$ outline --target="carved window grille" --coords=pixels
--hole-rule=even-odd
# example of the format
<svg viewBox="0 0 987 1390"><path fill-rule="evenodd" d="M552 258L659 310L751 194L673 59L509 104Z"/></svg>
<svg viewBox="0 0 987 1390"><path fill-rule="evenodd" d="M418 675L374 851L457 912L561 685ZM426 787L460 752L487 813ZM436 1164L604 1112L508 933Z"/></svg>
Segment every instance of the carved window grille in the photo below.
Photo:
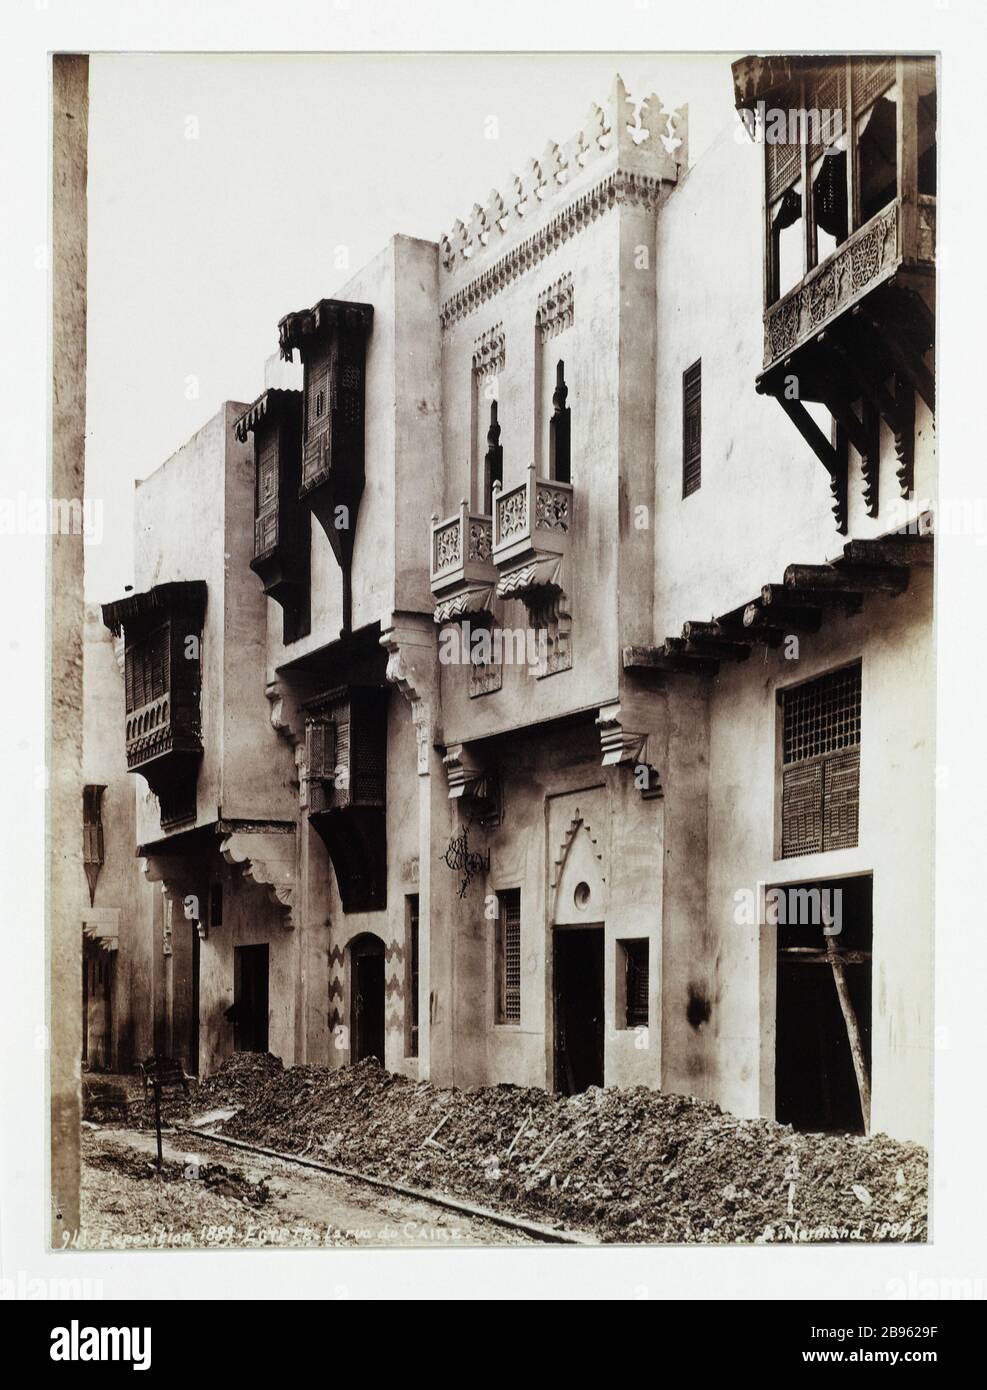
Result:
<svg viewBox="0 0 987 1390"><path fill-rule="evenodd" d="M684 498L698 490L701 484L701 359L683 372L683 439L682 494Z"/></svg>
<svg viewBox="0 0 987 1390"><path fill-rule="evenodd" d="M859 804L859 755L861 732L861 667L859 663L782 692L782 858L857 846L858 840Z"/></svg>
<svg viewBox="0 0 987 1390"><path fill-rule="evenodd" d="M497 1022L501 1024L519 1024L521 1019L520 998L520 906L521 900L520 889L509 889L498 893L497 944Z"/></svg>
<svg viewBox="0 0 987 1390"><path fill-rule="evenodd" d="M621 946L624 958L625 982L625 1027L630 1028L649 1025L649 943L646 939L622 941Z"/></svg>
<svg viewBox="0 0 987 1390"><path fill-rule="evenodd" d="M407 1057L419 1057L419 928L420 923L419 894L407 895L407 937L405 958L407 962L406 996L407 1020L407 1040L406 1053Z"/></svg>
<svg viewBox="0 0 987 1390"><path fill-rule="evenodd" d="M564 378L564 363L561 359L556 366L556 383L552 399L552 413L549 426L549 475L552 480L571 483L570 432L571 411L567 404L568 388Z"/></svg>

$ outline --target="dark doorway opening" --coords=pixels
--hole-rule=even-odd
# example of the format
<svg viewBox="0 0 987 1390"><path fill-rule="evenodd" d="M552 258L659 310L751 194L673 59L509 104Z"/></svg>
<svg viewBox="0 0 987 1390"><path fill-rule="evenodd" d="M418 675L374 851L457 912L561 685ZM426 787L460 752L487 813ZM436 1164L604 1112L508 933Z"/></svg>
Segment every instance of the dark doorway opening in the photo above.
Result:
<svg viewBox="0 0 987 1390"><path fill-rule="evenodd" d="M602 1086L604 1079L604 931L602 926L582 928L556 928L554 934L555 1072L556 1089L566 1095L579 1093L591 1086Z"/></svg>
<svg viewBox="0 0 987 1390"><path fill-rule="evenodd" d="M864 876L787 886L783 891L785 920L777 920L776 1089L776 1118L800 1132L865 1132L865 1101L869 1110L871 1030L872 878ZM827 936L812 903L839 905L838 932ZM864 1098L861 1093L861 1068L863 1072Z"/></svg>
<svg viewBox="0 0 987 1390"><path fill-rule="evenodd" d="M355 938L351 945L352 1017L352 1038L351 1059L354 1063L375 1056L383 1066L384 1058L385 1015L385 968L384 943L380 938L368 933Z"/></svg>
<svg viewBox="0 0 987 1390"><path fill-rule="evenodd" d="M234 1050L238 1052L267 1052L269 1042L268 1025L269 991L269 948L266 944L234 947Z"/></svg>
<svg viewBox="0 0 987 1390"><path fill-rule="evenodd" d="M82 1060L89 1071L110 1071L114 1060L112 1054L112 995L114 956L103 950L98 942L83 937L83 1019Z"/></svg>

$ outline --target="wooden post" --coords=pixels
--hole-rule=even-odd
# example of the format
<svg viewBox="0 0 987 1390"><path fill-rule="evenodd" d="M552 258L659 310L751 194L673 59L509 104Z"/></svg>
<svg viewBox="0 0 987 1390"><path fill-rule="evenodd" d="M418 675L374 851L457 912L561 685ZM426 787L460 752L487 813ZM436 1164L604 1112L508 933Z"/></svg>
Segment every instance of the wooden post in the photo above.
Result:
<svg viewBox="0 0 987 1390"><path fill-rule="evenodd" d="M870 1134L870 1115L871 1105L870 1082L859 1024L849 991L845 973L844 963L832 937L827 937L826 945L838 998L845 1022L859 1093L865 1134Z"/></svg>
<svg viewBox="0 0 987 1390"><path fill-rule="evenodd" d="M163 1164L161 1118L160 1102L161 1098L161 1085L156 1071L153 1080L153 1088L157 1149L157 1167L160 1174Z"/></svg>

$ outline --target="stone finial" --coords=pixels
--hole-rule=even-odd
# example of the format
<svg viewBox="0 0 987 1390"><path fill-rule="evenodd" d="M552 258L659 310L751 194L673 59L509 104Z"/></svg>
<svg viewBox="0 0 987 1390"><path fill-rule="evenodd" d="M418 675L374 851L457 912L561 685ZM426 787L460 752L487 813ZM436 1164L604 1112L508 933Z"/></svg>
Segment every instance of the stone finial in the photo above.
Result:
<svg viewBox="0 0 987 1390"><path fill-rule="evenodd" d="M670 133L669 128L670 115L663 107L662 99L655 93L651 93L642 104L640 114L640 126L652 148L663 146Z"/></svg>
<svg viewBox="0 0 987 1390"><path fill-rule="evenodd" d="M625 85L619 74L616 74L605 111L605 122L607 127L606 144L607 149L615 144L622 152L633 146L632 132L636 125L635 118L635 104L628 96Z"/></svg>
<svg viewBox="0 0 987 1390"><path fill-rule="evenodd" d="M678 142L672 151L673 158L678 165L684 169L688 167L688 103L672 113L669 118L669 127L672 140Z"/></svg>

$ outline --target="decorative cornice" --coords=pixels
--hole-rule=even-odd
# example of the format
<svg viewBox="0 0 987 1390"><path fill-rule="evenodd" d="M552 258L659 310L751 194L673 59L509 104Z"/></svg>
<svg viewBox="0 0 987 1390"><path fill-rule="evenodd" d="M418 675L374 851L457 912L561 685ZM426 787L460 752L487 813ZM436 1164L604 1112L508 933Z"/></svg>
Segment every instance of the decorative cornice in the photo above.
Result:
<svg viewBox="0 0 987 1390"><path fill-rule="evenodd" d="M671 183L662 178L616 168L600 182L553 217L532 236L519 243L441 305L440 318L443 328L468 316L507 285L532 269L562 245L615 207L632 206L656 210Z"/></svg>
<svg viewBox="0 0 987 1390"><path fill-rule="evenodd" d="M236 438L242 442L246 442L248 434L253 431L270 416L272 423L276 420L287 398L296 399L302 394L298 390L275 388L267 388L250 407L235 423L234 429Z"/></svg>
<svg viewBox="0 0 987 1390"><path fill-rule="evenodd" d="M549 139L540 158L529 160L522 174L513 178L507 196L493 189L483 206L475 203L467 223L457 219L450 234L441 238L441 265L444 272L453 275L461 265L468 265L536 220L543 210L570 188L592 176L594 164L608 158L619 164L647 164L651 173L675 181L678 165L687 163L687 107L669 114L654 92L638 104L629 98L621 76L616 75L605 107L592 103L582 129L562 146Z"/></svg>
<svg viewBox="0 0 987 1390"><path fill-rule="evenodd" d="M303 359L310 346L341 330L358 331L366 335L371 330L373 319L373 306L360 302L322 299L309 309L289 313L278 322L281 357L292 362L294 349L298 349Z"/></svg>

